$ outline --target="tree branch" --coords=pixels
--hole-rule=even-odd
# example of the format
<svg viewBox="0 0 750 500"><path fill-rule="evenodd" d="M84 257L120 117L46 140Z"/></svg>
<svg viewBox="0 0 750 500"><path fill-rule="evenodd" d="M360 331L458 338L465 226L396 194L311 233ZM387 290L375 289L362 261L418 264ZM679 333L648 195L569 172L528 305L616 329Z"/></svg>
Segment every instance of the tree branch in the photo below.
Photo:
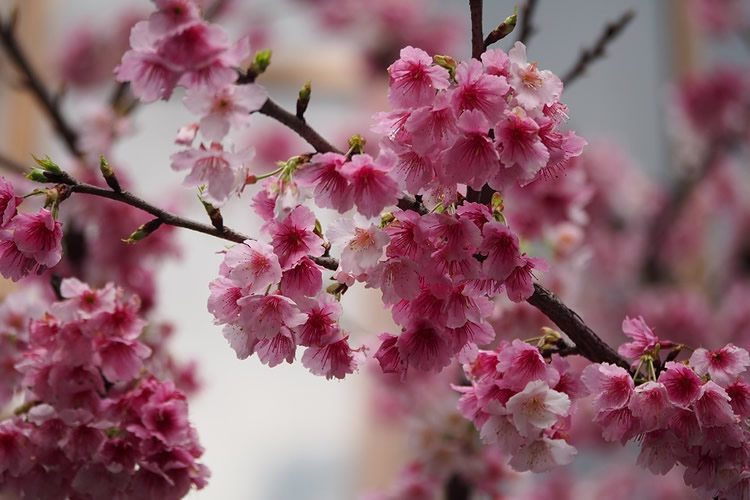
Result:
<svg viewBox="0 0 750 500"><path fill-rule="evenodd" d="M532 36L537 32L533 24L533 18L538 2L537 0L527 0L527 1L522 8L520 17L521 19L521 29L519 35L518 41L527 45Z"/></svg>
<svg viewBox="0 0 750 500"><path fill-rule="evenodd" d="M604 362L614 364L629 370L630 364L591 330L577 313L566 306L556 295L539 284L534 283L534 294L526 301L537 308L558 326L575 344L577 353L594 362Z"/></svg>
<svg viewBox="0 0 750 500"><path fill-rule="evenodd" d="M309 144L319 153L331 152L342 153L339 149L334 146L325 139L315 130L311 127L303 120L299 118L294 114L287 111L281 107L269 98L264 104L259 111L260 113L273 118L290 129L295 132Z"/></svg>
<svg viewBox="0 0 750 500"><path fill-rule="evenodd" d="M472 53L472 58L479 60L485 49L484 45L483 26L483 0L469 0L471 20Z"/></svg>
<svg viewBox="0 0 750 500"><path fill-rule="evenodd" d="M58 134L65 143L69 151L75 156L80 158L84 155L77 146L77 134L73 127L65 120L60 110L58 98L48 92L39 76L31 65L26 54L18 43L14 31L14 23L0 18L0 44L8 57L13 63L23 78L23 83L31 92L49 118Z"/></svg>
<svg viewBox="0 0 750 500"><path fill-rule="evenodd" d="M604 56L607 45L619 35L632 20L635 16L635 10L630 9L625 12L615 21L608 23L592 47L583 49L578 59L571 69L561 78L566 87L583 75L591 64L598 59Z"/></svg>

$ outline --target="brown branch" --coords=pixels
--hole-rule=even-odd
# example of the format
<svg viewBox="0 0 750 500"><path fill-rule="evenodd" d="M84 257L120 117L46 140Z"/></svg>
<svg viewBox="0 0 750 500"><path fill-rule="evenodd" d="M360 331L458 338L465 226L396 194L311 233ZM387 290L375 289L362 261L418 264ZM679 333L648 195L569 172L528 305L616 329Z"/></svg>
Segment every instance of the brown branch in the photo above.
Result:
<svg viewBox="0 0 750 500"><path fill-rule="evenodd" d="M527 45L532 36L537 32L533 24L533 18L538 2L537 0L527 0L521 10L520 16L521 20L521 26L518 41Z"/></svg>
<svg viewBox="0 0 750 500"><path fill-rule="evenodd" d="M598 59L604 56L607 45L617 37L632 20L635 16L635 10L631 9L626 11L615 21L608 23L592 47L583 49L578 59L571 69L561 78L566 87L583 75L591 64Z"/></svg>
<svg viewBox="0 0 750 500"><path fill-rule="evenodd" d="M28 57L19 44L14 34L14 23L0 18L0 45L23 79L23 83L30 91L50 120L58 134L65 143L69 151L76 157L84 156L77 144L77 134L73 127L66 121L61 112L58 98L50 93L45 87L40 77L29 61Z"/></svg>
<svg viewBox="0 0 750 500"><path fill-rule="evenodd" d="M578 353L593 362L604 362L614 364L629 370L630 364L591 330L577 313L564 304L556 295L542 286L534 283L534 294L526 301L537 308L558 326L575 344Z"/></svg>
<svg viewBox="0 0 750 500"><path fill-rule="evenodd" d="M260 113L273 118L296 133L313 147L317 152L322 153L328 152L343 153L321 136L318 132L308 125L306 121L299 118L294 114L287 111L273 101L269 98L264 104L259 111Z"/></svg>
<svg viewBox="0 0 750 500"><path fill-rule="evenodd" d="M483 0L469 0L471 23L472 53L472 58L479 60L485 49L484 45L483 26Z"/></svg>

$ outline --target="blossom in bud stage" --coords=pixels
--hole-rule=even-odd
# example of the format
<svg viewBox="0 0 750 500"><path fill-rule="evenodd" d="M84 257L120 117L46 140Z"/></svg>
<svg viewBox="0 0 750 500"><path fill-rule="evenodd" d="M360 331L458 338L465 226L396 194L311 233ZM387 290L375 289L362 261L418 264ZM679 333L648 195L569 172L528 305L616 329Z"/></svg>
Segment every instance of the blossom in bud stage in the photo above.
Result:
<svg viewBox="0 0 750 500"><path fill-rule="evenodd" d="M737 347L732 344L729 344L718 350L712 351L702 348L696 349L690 359L690 364L700 376L708 374L715 383L724 387L735 380L737 376L746 371L747 367L750 366L750 357L745 349Z"/></svg>
<svg viewBox="0 0 750 500"><path fill-rule="evenodd" d="M388 68L390 79L388 98L392 106L397 109L430 105L434 99L437 90L449 87L448 73L444 68L434 65L430 56L422 50L409 46L401 49L400 58Z"/></svg>
<svg viewBox="0 0 750 500"><path fill-rule="evenodd" d="M229 85L216 91L212 89L189 89L186 93L184 101L187 108L192 112L202 116L199 125L202 136L210 141L221 141L231 128L237 130L249 125L250 113L259 110L267 99L267 93L262 87L256 84L246 85Z"/></svg>

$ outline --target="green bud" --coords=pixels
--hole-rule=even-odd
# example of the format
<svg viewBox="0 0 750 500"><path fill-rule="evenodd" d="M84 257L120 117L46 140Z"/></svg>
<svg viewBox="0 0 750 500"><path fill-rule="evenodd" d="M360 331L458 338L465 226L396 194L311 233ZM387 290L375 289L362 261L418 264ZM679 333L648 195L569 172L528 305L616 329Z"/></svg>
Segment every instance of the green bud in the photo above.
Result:
<svg viewBox="0 0 750 500"><path fill-rule="evenodd" d="M250 69L257 75L263 74L270 64L271 60L272 52L269 48L264 50L258 51L255 55L254 60L252 64Z"/></svg>
<svg viewBox="0 0 750 500"><path fill-rule="evenodd" d="M141 226L126 239L121 240L126 243L135 243L145 238L151 234L155 231L161 226L162 222L160 218L155 218Z"/></svg>
<svg viewBox="0 0 750 500"><path fill-rule="evenodd" d="M47 183L51 182L47 177L45 171L40 168L32 168L31 172L25 175L25 178L35 182L43 183Z"/></svg>
<svg viewBox="0 0 750 500"><path fill-rule="evenodd" d="M299 92L296 107L296 116L300 119L304 119L303 117L309 103L311 95L311 83L309 80L302 88Z"/></svg>
<svg viewBox="0 0 750 500"><path fill-rule="evenodd" d="M348 142L350 148L346 155L349 160L352 156L356 154L362 154L366 141L361 135L357 134L351 137Z"/></svg>
<svg viewBox="0 0 750 500"><path fill-rule="evenodd" d="M449 73L449 75L452 80L455 79L455 72L457 65L457 61L453 58L449 56L445 55L434 55L433 60L437 65L446 69Z"/></svg>
<svg viewBox="0 0 750 500"><path fill-rule="evenodd" d="M102 155L100 158L100 170L106 182L111 189L117 193L123 192L115 175L114 171Z"/></svg>
<svg viewBox="0 0 750 500"><path fill-rule="evenodd" d="M515 6L513 14L507 17L499 26L489 33L484 42L485 48L494 43L506 37L511 34L516 26L518 17L517 6Z"/></svg>
<svg viewBox="0 0 750 500"><path fill-rule="evenodd" d="M54 174L61 174L63 173L62 169L49 158L46 154L44 159L40 159L32 154L32 156L37 164L45 171L50 172Z"/></svg>

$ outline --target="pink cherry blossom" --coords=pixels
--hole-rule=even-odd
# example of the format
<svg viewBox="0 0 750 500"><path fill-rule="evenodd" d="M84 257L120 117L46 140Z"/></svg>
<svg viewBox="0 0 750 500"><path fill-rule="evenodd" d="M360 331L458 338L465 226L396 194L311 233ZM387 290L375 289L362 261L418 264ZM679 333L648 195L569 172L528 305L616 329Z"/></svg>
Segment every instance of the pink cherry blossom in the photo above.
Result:
<svg viewBox="0 0 750 500"><path fill-rule="evenodd" d="M351 348L348 341L348 335L335 341L323 346L316 346L308 347L302 357L302 364L311 371L314 375L324 375L328 379L334 378L342 379L348 374L354 373L357 367L356 353Z"/></svg>
<svg viewBox="0 0 750 500"><path fill-rule="evenodd" d="M419 370L437 372L449 364L451 359L451 344L446 331L428 318L415 318L401 334L396 343L399 355L406 366L415 368Z"/></svg>
<svg viewBox="0 0 750 500"><path fill-rule="evenodd" d="M227 201L231 195L239 191L244 185L247 173L247 167L254 154L252 149L236 152L225 151L220 144L214 143L207 149L203 145L198 149L190 149L176 153L171 156L171 168L177 171L190 170L183 184L190 187L205 185L203 197L208 202L221 205Z"/></svg>
<svg viewBox="0 0 750 500"><path fill-rule="evenodd" d="M311 260L308 256L304 256L292 268L283 272L280 284L281 289L285 295L291 298L296 299L300 297L311 297L317 295L320 291L323 285L323 278L320 266Z"/></svg>
<svg viewBox="0 0 750 500"><path fill-rule="evenodd" d="M702 386L698 397L694 403L695 412L701 427L718 427L735 423L737 419L729 402L730 398L724 389L712 381L708 381Z"/></svg>
<svg viewBox="0 0 750 500"><path fill-rule="evenodd" d="M393 107L397 109L423 106L431 104L434 99L437 90L445 89L449 86L448 73L444 68L432 64L432 58L423 50L408 46L400 50L400 58L388 68L390 78L388 96L389 101Z"/></svg>
<svg viewBox="0 0 750 500"><path fill-rule="evenodd" d="M467 184L479 190L494 170L501 168L496 150L493 143L487 134L490 127L486 117L480 111L467 111L462 114L458 121L458 126L462 133L458 137L454 143L447 151L444 159L445 171L441 174L442 178L448 181Z"/></svg>
<svg viewBox="0 0 750 500"><path fill-rule="evenodd" d="M602 437L608 442L619 441L624 444L642 432L641 423L639 419L633 415L630 409L626 406L621 408L609 410L605 410L598 412L594 420L602 429Z"/></svg>
<svg viewBox="0 0 750 500"><path fill-rule="evenodd" d="M546 105L553 105L559 98L563 89L563 85L559 78L547 70L540 71L535 63L527 63L526 48L524 44L517 41L508 54L511 62L509 80L515 92L515 98L519 104L528 110L534 110Z"/></svg>
<svg viewBox="0 0 750 500"><path fill-rule="evenodd" d="M321 238L313 232L315 227L315 215L307 208L300 205L293 209L287 218L280 222L275 222L270 228L273 248L279 260L282 270L290 269L303 257L307 255L314 257L322 255L324 251Z"/></svg>
<svg viewBox="0 0 750 500"><path fill-rule="evenodd" d="M552 426L561 417L566 415L570 407L571 402L567 395L550 389L546 382L541 380L536 380L528 383L524 389L510 398L506 404L507 410L511 413L514 424L523 437L537 437L542 429Z"/></svg>
<svg viewBox="0 0 750 500"><path fill-rule="evenodd" d="M238 359L245 359L255 353L255 349L259 341L257 337L243 327L236 324L226 324L221 332L229 344L232 350L234 350Z"/></svg>
<svg viewBox="0 0 750 500"><path fill-rule="evenodd" d="M278 365L285 361L291 365L295 357L296 349L296 345L293 331L282 325L276 335L266 338L261 338L255 346L255 350L261 362L268 365L270 368Z"/></svg>
<svg viewBox="0 0 750 500"><path fill-rule="evenodd" d="M500 159L506 168L517 167L521 170L520 180L529 181L549 162L550 153L539 137L539 125L520 108L515 108L496 124L494 129L496 141L503 146L500 155Z"/></svg>
<svg viewBox="0 0 750 500"><path fill-rule="evenodd" d="M5 179L4 177L0 176L0 229L6 228L17 213L17 207L22 203L23 198L15 195L15 192L12 184Z"/></svg>
<svg viewBox="0 0 750 500"><path fill-rule="evenodd" d="M397 211L393 213L395 219L384 228L391 240L387 248L387 254L389 257L396 256L402 256L410 259L416 262L420 261L426 251L427 236L420 223L421 217L413 211Z"/></svg>
<svg viewBox="0 0 750 500"><path fill-rule="evenodd" d="M630 337L633 341L629 343L623 344L618 348L618 353L629 358L637 358L654 348L659 342L658 338L648 326L641 315L637 318L632 318L627 317L623 320L622 329L626 336Z"/></svg>
<svg viewBox="0 0 750 500"><path fill-rule="evenodd" d="M492 221L484 225L482 230L483 236L483 240L480 248L481 252L487 254L487 258L482 262L482 270L486 276L497 281L502 282L506 280L514 270L523 262L520 254L518 237L506 225L499 222Z"/></svg>
<svg viewBox="0 0 750 500"><path fill-rule="evenodd" d="M58 263L62 254L62 224L54 219L52 212L46 209L42 209L38 213L32 214L25 213L17 215L13 220L13 241L20 252L33 259L43 266L50 267Z"/></svg>
<svg viewBox="0 0 750 500"><path fill-rule="evenodd" d="M546 363L538 348L515 338L511 344L503 343L498 354L497 372L503 374L502 383L503 387L519 391L523 390L530 382L538 380L544 381L550 385L555 385L559 379L559 374Z"/></svg>
<svg viewBox="0 0 750 500"><path fill-rule="evenodd" d="M253 293L265 290L268 286L279 282L282 275L279 261L271 245L257 241L247 240L243 243L236 245L226 251L224 262L228 269L227 277L234 283L243 288L245 293Z"/></svg>
<svg viewBox="0 0 750 500"><path fill-rule="evenodd" d="M647 382L636 387L634 392L631 397L629 407L633 415L641 420L644 430L655 430L662 427L663 422L673 413L674 408L668 398L667 391L663 385L657 382Z"/></svg>
<svg viewBox="0 0 750 500"><path fill-rule="evenodd" d="M562 465L566 465L572 462L577 452L575 448L561 439L540 438L524 445L514 454L509 463L517 471L545 472Z"/></svg>
<svg viewBox="0 0 750 500"><path fill-rule="evenodd" d="M443 149L451 145L458 132L457 120L447 92L440 92L432 105L414 109L404 123L404 129L411 134L411 143L415 152L421 155L425 155L433 153L435 149Z"/></svg>
<svg viewBox="0 0 750 500"><path fill-rule="evenodd" d="M398 185L394 179L390 177L389 172L395 165L397 161L396 154L382 152L374 162L372 157L366 154L361 154L353 156L351 161L342 166L342 172L351 184L353 200L359 212L366 217L374 217L379 215L384 208L396 204L398 193Z"/></svg>
<svg viewBox="0 0 750 500"><path fill-rule="evenodd" d="M679 406L686 407L692 403L698 396L700 392L702 383L701 380L695 372L683 364L671 361L667 362L665 366L666 370L661 373L658 379L659 383L663 384L666 389L670 401Z"/></svg>
<svg viewBox="0 0 750 500"><path fill-rule="evenodd" d="M588 366L583 370L582 379L584 383L591 393L596 395L593 402L593 407L596 412L601 412L609 410L616 410L624 407L629 403L634 390L634 382L630 375L624 368L607 363L601 363Z"/></svg>
<svg viewBox="0 0 750 500"><path fill-rule="evenodd" d="M397 156L397 162L390 172L392 177L397 180L400 186L410 193L417 195L427 183L432 180L435 175L435 170L433 162L429 155L419 155L413 148L396 143L389 144L391 149Z"/></svg>
<svg viewBox="0 0 750 500"><path fill-rule="evenodd" d="M303 346L323 346L332 342L340 330L338 321L343 311L341 304L330 294L323 293L314 299L298 299L298 304L301 312L307 315L306 320L296 328L298 343Z"/></svg>
<svg viewBox="0 0 750 500"><path fill-rule="evenodd" d="M419 296L420 290L419 273L412 261L406 259L401 257L392 257L384 262L380 262L372 269L368 273L367 287L380 288L382 292L383 304L394 304L402 300L411 300Z"/></svg>
<svg viewBox="0 0 750 500"><path fill-rule="evenodd" d="M353 194L348 181L342 172L342 168L346 162L346 156L335 153L316 154L309 162L301 166L295 173L295 179L302 185L314 188L315 203L322 208L331 208L343 214L354 206Z"/></svg>
<svg viewBox="0 0 750 500"><path fill-rule="evenodd" d="M217 91L210 89L189 89L186 93L184 100L185 106L192 112L202 116L199 123L200 131L204 138L210 141L219 141L229 132L230 128L237 129L249 126L250 113L259 110L267 99L267 93L262 87L256 84L246 85L229 85Z"/></svg>
<svg viewBox="0 0 750 500"><path fill-rule="evenodd" d="M744 419L748 418L750 415L750 385L745 380L738 378L735 382L725 387L726 392L730 398L730 403L735 414Z"/></svg>
<svg viewBox="0 0 750 500"><path fill-rule="evenodd" d="M237 302L240 307L240 313L239 324L250 334L259 339L268 339L278 335L282 327L293 328L305 323L307 315L299 312L297 305L289 298L279 295L270 295L266 296L256 295L251 295L240 298Z"/></svg>
<svg viewBox="0 0 750 500"><path fill-rule="evenodd" d="M377 337L382 342L373 357L377 360L383 373L396 373L405 375L406 371L406 367L405 363L402 359L397 346L398 337L387 333L383 333Z"/></svg>
<svg viewBox="0 0 750 500"><path fill-rule="evenodd" d="M735 380L737 376L744 372L750 364L750 357L745 349L737 347L732 344L729 344L719 350L711 351L702 348L696 349L691 356L690 361L690 366L700 375L704 375L708 374L715 383L723 387L729 384Z"/></svg>
<svg viewBox="0 0 750 500"><path fill-rule="evenodd" d="M505 96L510 89L507 80L502 76L489 75L483 72L482 63L474 59L460 63L456 69L456 79L458 84L452 95L453 102L458 114L473 110L481 112L487 120L497 120L502 114L506 106Z"/></svg>
<svg viewBox="0 0 750 500"><path fill-rule="evenodd" d="M512 422L510 411L506 409L501 405L497 404L490 404L487 408L490 414L482 426L480 432L480 437L485 444L492 445L497 445L505 454L514 455L523 443L524 439L519 432L516 425Z"/></svg>
<svg viewBox="0 0 750 500"><path fill-rule="evenodd" d="M532 279L534 277L533 270L538 269L542 271L548 271L549 267L544 259L536 257L529 257L524 254L520 256L521 263L511 273L505 281L506 291L509 299L514 302L521 302L526 300L534 293L534 289Z"/></svg>
<svg viewBox="0 0 750 500"><path fill-rule="evenodd" d="M375 224L371 224L367 227L358 227L354 219L344 218L331 223L326 234L332 246L341 250L340 266L343 271L358 275L367 272L374 267L383 256L385 247L389 242L389 237L386 232L378 228Z"/></svg>
<svg viewBox="0 0 750 500"><path fill-rule="evenodd" d="M485 68L486 73L493 75L503 76L507 77L510 64L510 60L507 54L506 54L501 50L486 50L481 56L481 60Z"/></svg>
<svg viewBox="0 0 750 500"><path fill-rule="evenodd" d="M238 286L230 279L223 277L219 277L209 283L210 293L207 306L210 313L214 315L216 324L225 324L237 319L240 312L240 308L236 302L243 296L242 287Z"/></svg>

